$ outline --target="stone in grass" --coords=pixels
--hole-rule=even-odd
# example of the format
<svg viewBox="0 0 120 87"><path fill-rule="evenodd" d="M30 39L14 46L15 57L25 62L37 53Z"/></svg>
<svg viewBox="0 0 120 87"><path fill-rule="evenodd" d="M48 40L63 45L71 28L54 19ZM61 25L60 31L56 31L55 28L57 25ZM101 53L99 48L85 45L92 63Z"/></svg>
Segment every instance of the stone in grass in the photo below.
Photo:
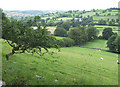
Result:
<svg viewBox="0 0 120 87"><path fill-rule="evenodd" d="M4 82L0 80L0 87L3 87L1 86L6 85L5 82Z"/></svg>
<svg viewBox="0 0 120 87"><path fill-rule="evenodd" d="M59 78L55 79L55 83L56 82L60 81L57 79Z"/></svg>
<svg viewBox="0 0 120 87"><path fill-rule="evenodd" d="M37 75L35 76L40 79L41 79L41 76Z"/></svg>

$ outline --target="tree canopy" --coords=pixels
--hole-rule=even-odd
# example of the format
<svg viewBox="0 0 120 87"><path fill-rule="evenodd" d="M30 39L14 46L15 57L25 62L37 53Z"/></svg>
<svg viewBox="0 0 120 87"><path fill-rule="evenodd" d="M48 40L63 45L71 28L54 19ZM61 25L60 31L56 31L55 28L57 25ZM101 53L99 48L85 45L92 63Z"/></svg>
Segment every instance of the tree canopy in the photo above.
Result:
<svg viewBox="0 0 120 87"><path fill-rule="evenodd" d="M7 60L9 57L10 56L16 53L25 53L25 51L32 53L36 53L40 55L43 55L44 53L41 52L42 48L46 50L45 54L47 52L48 52L48 48L54 47L57 48L59 47L55 44L56 42L56 38L55 38L51 36L46 33L47 29L45 27L37 26L37 28L35 31L32 27L32 25L41 17L35 16L33 20L31 19L26 22L19 21L14 19L8 19L3 12L2 17L3 21L2 22L2 38L5 39L12 48L12 52L11 53L6 55Z"/></svg>
<svg viewBox="0 0 120 87"><path fill-rule="evenodd" d="M68 32L68 37L74 40L75 41L75 45L80 45L86 42L87 40L87 34L84 29L81 28L83 27L76 27L72 29Z"/></svg>
<svg viewBox="0 0 120 87"><path fill-rule="evenodd" d="M112 29L113 28L105 28L102 33L103 40L104 39L108 40L113 34Z"/></svg>
<svg viewBox="0 0 120 87"><path fill-rule="evenodd" d="M60 36L64 37L67 36L67 31L62 27L57 27L55 31L54 32L55 37L56 36Z"/></svg>

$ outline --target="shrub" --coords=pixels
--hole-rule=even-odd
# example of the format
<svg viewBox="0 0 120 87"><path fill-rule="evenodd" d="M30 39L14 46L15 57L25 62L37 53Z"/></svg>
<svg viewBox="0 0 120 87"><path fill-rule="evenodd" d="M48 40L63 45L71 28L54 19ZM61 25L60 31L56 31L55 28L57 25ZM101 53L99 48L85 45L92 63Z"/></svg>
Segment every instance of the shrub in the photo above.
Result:
<svg viewBox="0 0 120 87"><path fill-rule="evenodd" d="M75 41L69 38L62 38L64 39L60 39L58 43L58 45L60 45L62 47L69 47L73 46L75 42L73 42Z"/></svg>
<svg viewBox="0 0 120 87"><path fill-rule="evenodd" d="M74 45L74 43L75 43L73 39L67 38L63 38L64 43L65 47L69 47Z"/></svg>

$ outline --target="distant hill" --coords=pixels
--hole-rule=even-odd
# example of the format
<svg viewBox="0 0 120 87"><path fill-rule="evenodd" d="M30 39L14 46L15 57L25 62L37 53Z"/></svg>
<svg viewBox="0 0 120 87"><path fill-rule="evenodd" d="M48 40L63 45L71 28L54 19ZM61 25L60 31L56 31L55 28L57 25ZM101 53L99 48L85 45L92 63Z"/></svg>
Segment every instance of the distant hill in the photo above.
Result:
<svg viewBox="0 0 120 87"><path fill-rule="evenodd" d="M40 15L49 13L53 13L58 12L57 10L26 10L22 11L18 10L6 11L7 10L3 11L9 16L22 15ZM65 12L63 10L59 10L61 11Z"/></svg>

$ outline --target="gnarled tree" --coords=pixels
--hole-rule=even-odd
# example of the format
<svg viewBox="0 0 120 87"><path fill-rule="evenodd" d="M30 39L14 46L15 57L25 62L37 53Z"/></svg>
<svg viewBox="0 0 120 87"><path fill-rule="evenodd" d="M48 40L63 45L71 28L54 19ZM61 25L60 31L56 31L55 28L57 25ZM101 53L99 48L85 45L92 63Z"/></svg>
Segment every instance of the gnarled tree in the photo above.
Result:
<svg viewBox="0 0 120 87"><path fill-rule="evenodd" d="M19 21L14 19L9 19L4 15L6 14L2 13L2 20L3 18L2 25L2 38L5 39L12 48L12 52L6 55L7 60L9 59L9 55L10 56L17 53L25 53L26 51L32 53L36 53L40 55L43 55L44 53L43 54L41 50L43 47L46 51L45 53L48 52L48 48L55 47L55 48L59 48L56 44L56 38L55 38L51 36L46 33L47 31L45 27L37 26L37 29L36 30L32 28L32 25L36 23L36 22L41 19L40 18L39 16L35 16L33 20L31 19L26 22Z"/></svg>

